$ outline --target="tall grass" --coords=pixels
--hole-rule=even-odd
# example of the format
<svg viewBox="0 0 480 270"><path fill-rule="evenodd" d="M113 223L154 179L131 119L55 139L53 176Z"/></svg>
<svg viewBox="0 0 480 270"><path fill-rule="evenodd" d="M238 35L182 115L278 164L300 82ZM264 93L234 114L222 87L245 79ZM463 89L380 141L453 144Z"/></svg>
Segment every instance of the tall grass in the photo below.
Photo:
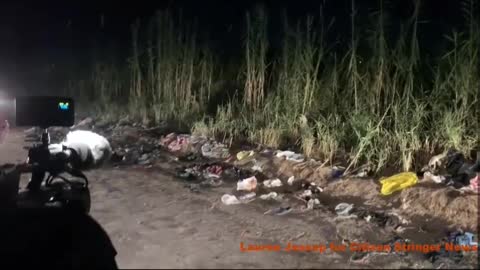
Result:
<svg viewBox="0 0 480 270"><path fill-rule="evenodd" d="M218 61L206 45L201 43L194 23L189 24L169 11L161 11L148 23L135 23L132 27L132 50L126 66L114 66L107 63L97 64L90 77L71 85L71 93L78 94L81 87L83 96L97 99L97 108L106 115L119 111L119 106L129 106L128 114L139 121L154 122L165 120L179 121L191 127L193 132L218 137L231 143L240 138L272 147L291 147L306 154L333 163L346 161L349 169L364 163L371 163L377 171L393 166L406 170L414 169L419 153L431 154L435 151L453 147L467 154L479 144L479 91L480 82L479 57L480 31L474 11L475 0L464 1L465 20L468 25L466 32L448 34L449 50L432 64L424 57L418 43L420 6L418 0L410 19L404 23L402 32L393 40L386 37L390 25L387 7L381 1L377 12L372 14L372 24L368 28L356 25L356 6L352 0L352 17L350 46L347 51L327 46L324 38L331 25L311 17L293 23L284 18L283 49L278 53L270 49L268 41L268 13L258 7L252 15L246 14L246 33L244 41L244 58L235 70L227 71L226 61ZM244 86L240 96L218 106L215 117L206 117L207 105L216 101L214 96L228 89L218 87L220 81L239 81ZM368 50L360 50L360 44L367 44ZM434 70L433 75L426 71L426 67Z"/></svg>

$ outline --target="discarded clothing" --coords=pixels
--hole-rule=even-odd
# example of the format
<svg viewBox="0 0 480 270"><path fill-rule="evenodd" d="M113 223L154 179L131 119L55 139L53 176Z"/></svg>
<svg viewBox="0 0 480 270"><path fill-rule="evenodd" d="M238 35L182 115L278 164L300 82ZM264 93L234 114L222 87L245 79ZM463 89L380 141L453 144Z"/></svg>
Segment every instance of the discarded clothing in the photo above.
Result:
<svg viewBox="0 0 480 270"><path fill-rule="evenodd" d="M380 182L382 184L381 193L383 195L389 195L397 191L399 191L414 185L418 182L417 174L409 172L404 172L406 173L401 173L387 178L381 179Z"/></svg>
<svg viewBox="0 0 480 270"><path fill-rule="evenodd" d="M204 144L203 144L201 148L202 155L207 158L218 159L225 159L229 157L230 156L229 149L223 144L222 144L215 142L208 142Z"/></svg>
<svg viewBox="0 0 480 270"><path fill-rule="evenodd" d="M270 188L281 187L283 185L280 179L274 179L272 180L265 180L263 183L263 184L266 188Z"/></svg>
<svg viewBox="0 0 480 270"><path fill-rule="evenodd" d="M257 180L255 176L253 176L251 177L246 179L240 180L242 181L237 182L237 190L240 191L251 191L256 189L257 185Z"/></svg>
<svg viewBox="0 0 480 270"><path fill-rule="evenodd" d="M276 156L279 158L285 157L287 161L288 160L298 162L303 162L305 158L304 157L303 155L295 153L296 152L290 151L281 151L276 154Z"/></svg>

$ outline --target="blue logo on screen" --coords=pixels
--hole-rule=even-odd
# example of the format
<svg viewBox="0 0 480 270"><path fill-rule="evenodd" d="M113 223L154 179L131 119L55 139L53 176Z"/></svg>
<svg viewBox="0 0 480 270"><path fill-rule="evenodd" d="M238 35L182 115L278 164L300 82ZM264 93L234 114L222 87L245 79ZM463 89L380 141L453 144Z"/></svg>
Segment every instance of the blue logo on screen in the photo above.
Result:
<svg viewBox="0 0 480 270"><path fill-rule="evenodd" d="M64 103L65 102L60 102L59 105L60 110L68 110L69 108L69 104L68 102Z"/></svg>

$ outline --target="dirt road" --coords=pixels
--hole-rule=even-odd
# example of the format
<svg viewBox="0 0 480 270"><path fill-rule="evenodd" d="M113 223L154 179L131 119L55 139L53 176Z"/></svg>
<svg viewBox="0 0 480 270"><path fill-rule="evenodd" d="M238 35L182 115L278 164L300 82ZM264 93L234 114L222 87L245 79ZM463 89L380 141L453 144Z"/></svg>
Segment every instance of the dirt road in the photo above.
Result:
<svg viewBox="0 0 480 270"><path fill-rule="evenodd" d="M300 251L280 251L242 252L239 244L272 245L280 245L284 247L289 243L304 245L317 245L331 243L340 244L345 235L350 235L354 239L371 239L372 243L384 240L382 230L359 220L334 221L334 214L326 211L316 211L278 216L263 215L265 211L273 207L274 203L264 202L230 206L223 205L220 201L221 195L232 190L232 186L212 189L203 189L196 193L185 187L183 181L175 177L169 160L166 156L161 166L150 170L143 168L109 168L88 172L92 194L92 215L108 232L118 252L117 262L121 268L341 268L367 268L432 267L432 265L417 256L405 258L394 255L378 256L377 261L371 259L368 265L349 262L351 253L327 251L323 253ZM25 143L22 130L14 129L5 143L0 146L0 162L19 162L25 158L26 152L22 147Z"/></svg>

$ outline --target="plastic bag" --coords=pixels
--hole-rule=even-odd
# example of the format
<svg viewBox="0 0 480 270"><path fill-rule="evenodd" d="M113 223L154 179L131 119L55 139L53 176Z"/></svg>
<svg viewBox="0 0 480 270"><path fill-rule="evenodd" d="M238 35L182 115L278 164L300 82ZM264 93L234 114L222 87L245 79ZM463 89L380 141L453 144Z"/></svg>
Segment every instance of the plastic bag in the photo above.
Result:
<svg viewBox="0 0 480 270"><path fill-rule="evenodd" d="M265 180L263 183L263 184L266 188L270 188L281 187L283 185L280 179L272 179L270 180Z"/></svg>
<svg viewBox="0 0 480 270"><path fill-rule="evenodd" d="M237 190L240 191L251 191L256 189L257 185L257 180L255 176L253 176L251 177L246 179L240 180L242 181L237 182Z"/></svg>
<svg viewBox="0 0 480 270"><path fill-rule="evenodd" d="M240 151L242 152L238 152L236 156L237 158L237 160L241 161L245 159L253 157L255 153L254 151Z"/></svg>
<svg viewBox="0 0 480 270"><path fill-rule="evenodd" d="M390 177L381 179L380 182L382 184L381 193L383 195L389 195L397 191L399 191L414 185L418 182L418 178L416 174L411 172L405 172Z"/></svg>

